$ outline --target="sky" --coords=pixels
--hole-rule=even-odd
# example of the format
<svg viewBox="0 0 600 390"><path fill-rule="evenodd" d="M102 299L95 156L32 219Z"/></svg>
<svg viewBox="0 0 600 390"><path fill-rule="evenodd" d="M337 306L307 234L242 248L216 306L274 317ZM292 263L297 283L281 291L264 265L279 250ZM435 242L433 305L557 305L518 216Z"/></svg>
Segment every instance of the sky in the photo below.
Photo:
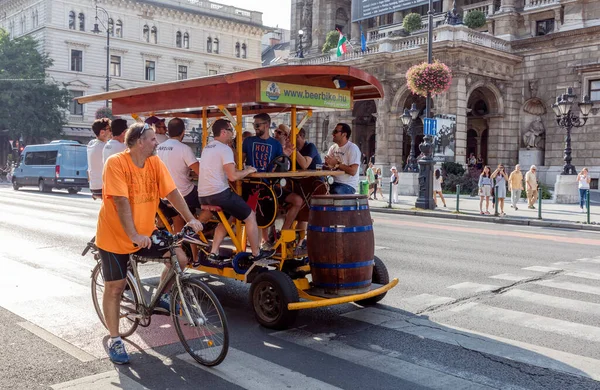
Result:
<svg viewBox="0 0 600 390"><path fill-rule="evenodd" d="M271 27L277 27L290 30L291 14L291 0L213 0L217 3L234 6L253 11L258 11L263 13L262 20L264 25Z"/></svg>

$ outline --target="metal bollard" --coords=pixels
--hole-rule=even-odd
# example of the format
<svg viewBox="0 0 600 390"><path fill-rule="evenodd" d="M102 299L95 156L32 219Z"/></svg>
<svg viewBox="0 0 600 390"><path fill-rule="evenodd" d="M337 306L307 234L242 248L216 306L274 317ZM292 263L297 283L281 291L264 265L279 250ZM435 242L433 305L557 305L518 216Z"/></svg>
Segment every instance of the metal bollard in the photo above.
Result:
<svg viewBox="0 0 600 390"><path fill-rule="evenodd" d="M498 188L500 187L496 186L495 188L494 199L495 200L494 205L495 213L494 211L494 216L499 216L498 209Z"/></svg>
<svg viewBox="0 0 600 390"><path fill-rule="evenodd" d="M542 220L542 189L540 188L538 188L538 219Z"/></svg>
<svg viewBox="0 0 600 390"><path fill-rule="evenodd" d="M456 186L456 212L459 212L460 193L460 190L461 188L459 184L457 185Z"/></svg>
<svg viewBox="0 0 600 390"><path fill-rule="evenodd" d="M589 188L586 192L586 198L587 216L587 224L590 224L590 191Z"/></svg>
<svg viewBox="0 0 600 390"><path fill-rule="evenodd" d="M392 182L390 182L389 197L388 207L391 208L392 208L392 184L393 186Z"/></svg>

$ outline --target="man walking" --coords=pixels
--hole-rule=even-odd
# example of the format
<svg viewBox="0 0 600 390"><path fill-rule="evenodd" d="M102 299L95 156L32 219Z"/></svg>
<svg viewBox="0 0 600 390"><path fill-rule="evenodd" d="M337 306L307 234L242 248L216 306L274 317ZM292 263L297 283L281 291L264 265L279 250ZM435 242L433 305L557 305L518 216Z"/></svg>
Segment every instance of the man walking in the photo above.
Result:
<svg viewBox="0 0 600 390"><path fill-rule="evenodd" d="M104 147L103 152L103 163L105 164L108 158L113 155L125 151L127 148L125 144L124 145L125 132L127 129L127 121L123 119L116 119L111 122L111 126L112 138L108 141Z"/></svg>
<svg viewBox="0 0 600 390"><path fill-rule="evenodd" d="M334 176L334 182L330 187L330 194L355 194L359 181L359 170L361 155L360 148L349 140L352 131L349 125L345 123L338 123L332 133L332 137L335 144L331 146L325 158L325 162L330 169L343 171L344 175ZM371 162L374 163L374 155Z"/></svg>
<svg viewBox="0 0 600 390"><path fill-rule="evenodd" d="M509 188L508 188L511 193L511 206L514 210L518 210L517 204L521 196L521 193L523 189L523 176L518 163L514 169L511 173L509 177L508 184Z"/></svg>
<svg viewBox="0 0 600 390"><path fill-rule="evenodd" d="M528 201L528 209L535 209L535 204L538 198L538 181L536 175L536 171L537 169L535 165L532 165L528 171L525 176L526 190Z"/></svg>
<svg viewBox="0 0 600 390"><path fill-rule="evenodd" d="M369 191L373 189L373 192L369 192L369 199L371 199L371 194L375 192L375 176L372 163L368 163L368 168L366 172L367 182L368 180ZM376 198L376 192L374 195L375 195Z"/></svg>
<svg viewBox="0 0 600 390"><path fill-rule="evenodd" d="M105 146L111 135L111 122L109 118L96 119L92 125L92 130L96 137L96 138L88 143L87 148L88 176L89 186L93 199L102 199L102 176L104 163L103 160L103 151Z"/></svg>

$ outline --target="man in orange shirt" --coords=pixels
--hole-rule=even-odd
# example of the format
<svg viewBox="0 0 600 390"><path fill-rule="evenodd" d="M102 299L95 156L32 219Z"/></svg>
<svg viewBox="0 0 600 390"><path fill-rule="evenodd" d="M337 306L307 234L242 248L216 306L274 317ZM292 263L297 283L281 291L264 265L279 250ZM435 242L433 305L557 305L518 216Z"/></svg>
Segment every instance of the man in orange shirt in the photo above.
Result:
<svg viewBox="0 0 600 390"><path fill-rule="evenodd" d="M103 311L107 327L110 333L109 358L115 363L120 364L129 363L129 358L119 334L119 315L121 295L126 285L126 278L129 255L133 253L145 257L164 257L169 255L168 249L154 244L150 237L156 229L155 218L159 199L166 197L194 231L202 231L202 225L191 213L173 181L166 167L156 155L156 149L158 145L154 131L146 124L134 124L126 131L125 142L129 149L111 157L104 166L103 177L103 200L98 219L96 242L100 254L105 285L103 300ZM177 256L182 267L186 265L188 260L181 248L177 248Z"/></svg>

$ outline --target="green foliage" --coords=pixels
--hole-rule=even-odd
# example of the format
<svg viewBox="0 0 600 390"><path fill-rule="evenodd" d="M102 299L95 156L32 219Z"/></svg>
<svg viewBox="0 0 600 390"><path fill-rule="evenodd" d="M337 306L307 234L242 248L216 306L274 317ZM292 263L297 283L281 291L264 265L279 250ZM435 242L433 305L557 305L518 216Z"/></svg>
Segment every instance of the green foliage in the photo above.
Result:
<svg viewBox="0 0 600 390"><path fill-rule="evenodd" d="M444 180L442 184L442 188L444 192L456 193L456 186L460 184L460 194L472 195L477 193L478 189L478 176L475 176L467 174L460 175L452 174L448 174Z"/></svg>
<svg viewBox="0 0 600 390"><path fill-rule="evenodd" d="M543 200L552 199L552 194L547 186L541 183L539 183L539 188L543 189L542 190L542 198ZM525 190L522 190L521 194L521 198L526 199L527 199L527 195ZM507 197L511 196L510 195L510 192L509 191Z"/></svg>
<svg viewBox="0 0 600 390"><path fill-rule="evenodd" d="M420 30L422 27L422 18L420 14L416 13L410 13L404 17L402 25L403 29L410 33L414 31Z"/></svg>
<svg viewBox="0 0 600 390"><path fill-rule="evenodd" d="M114 119L112 112L112 109L109 107L100 107L102 108L98 108L95 113L95 118L98 119L107 118L112 120L113 119Z"/></svg>
<svg viewBox="0 0 600 390"><path fill-rule="evenodd" d="M329 53L329 51L337 47L340 35L339 31L334 30L327 33L325 42L322 48L322 52L325 53Z"/></svg>
<svg viewBox="0 0 600 390"><path fill-rule="evenodd" d="M442 163L442 171L449 175L451 174L460 176L465 174L466 171L462 164L453 162L446 162Z"/></svg>
<svg viewBox="0 0 600 390"><path fill-rule="evenodd" d="M0 130L6 129L13 140L22 136L26 144L38 143L45 139L58 138L66 121L66 111L69 106L70 95L67 90L46 80L46 70L52 65L52 61L46 54L42 54L37 50L38 44L32 37L26 36L11 40L6 32L0 28L0 92L0 117L2 121Z"/></svg>
<svg viewBox="0 0 600 390"><path fill-rule="evenodd" d="M476 10L467 13L464 18L463 23L468 27L472 29L477 29L485 25L486 23L486 17L485 15L482 11Z"/></svg>

